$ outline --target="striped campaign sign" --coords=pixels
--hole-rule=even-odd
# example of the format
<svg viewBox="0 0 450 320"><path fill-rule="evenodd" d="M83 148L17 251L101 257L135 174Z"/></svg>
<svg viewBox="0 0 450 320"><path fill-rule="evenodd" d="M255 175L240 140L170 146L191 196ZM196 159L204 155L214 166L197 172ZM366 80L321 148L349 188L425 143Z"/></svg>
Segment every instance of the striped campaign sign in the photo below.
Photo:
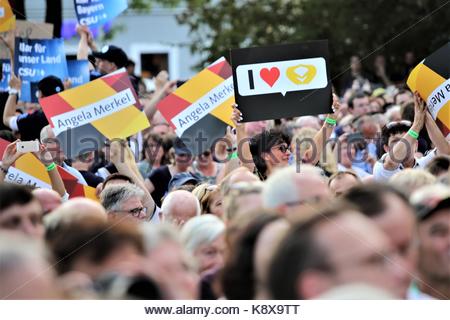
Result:
<svg viewBox="0 0 450 320"><path fill-rule="evenodd" d="M233 126L231 119L232 109L232 104L234 104L234 91L231 68L227 61L222 57L203 70L167 97L157 105L157 108L183 141L193 154L197 155L210 148L216 141L224 136L228 125Z"/></svg>
<svg viewBox="0 0 450 320"><path fill-rule="evenodd" d="M114 73L77 87L46 98L40 99L41 106L63 150L68 158L73 158L78 155L102 148L106 140L127 138L150 126L144 113L140 110L141 106L138 98L125 71Z"/></svg>
<svg viewBox="0 0 450 320"><path fill-rule="evenodd" d="M448 138L450 137L450 42L445 45L426 58L411 71L407 81L407 85L413 92L418 91L423 99L427 101L428 108L431 114L444 135Z"/></svg>
<svg viewBox="0 0 450 320"><path fill-rule="evenodd" d="M34 188L44 188L51 189L51 180L45 167L35 155L31 153L26 153L17 160L12 167L10 167L5 177L6 182L30 186ZM58 166L57 169L63 181L66 190L69 195L69 198L80 197L86 197L98 201L94 188L80 184L75 176L71 174L62 167ZM10 142L0 138L0 154L2 154Z"/></svg>

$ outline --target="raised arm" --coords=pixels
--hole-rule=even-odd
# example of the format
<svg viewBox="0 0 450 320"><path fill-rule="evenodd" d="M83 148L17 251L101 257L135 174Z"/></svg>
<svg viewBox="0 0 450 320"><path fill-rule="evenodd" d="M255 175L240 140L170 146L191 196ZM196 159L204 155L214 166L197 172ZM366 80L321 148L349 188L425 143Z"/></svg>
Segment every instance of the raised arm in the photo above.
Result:
<svg viewBox="0 0 450 320"><path fill-rule="evenodd" d="M413 134L407 133L403 135L402 140L396 143L391 152L388 153L383 164L384 168L391 171L395 169L400 165L400 161L408 158L412 158L410 153L414 153L413 146L417 143L417 138L412 136L420 132L424 125L426 114L426 108L425 104L419 101L420 97L416 93L414 99L415 109L414 120L410 130Z"/></svg>
<svg viewBox="0 0 450 320"><path fill-rule="evenodd" d="M437 150L437 154L442 155L450 155L450 142L446 140L446 139L437 125L435 121L429 112L426 112L425 123L426 128L429 136ZM425 105L426 103L419 95L420 103Z"/></svg>
<svg viewBox="0 0 450 320"><path fill-rule="evenodd" d="M0 181L4 181L8 172L9 168L14 164L16 160L20 158L23 154L23 153L17 151L16 144L21 140L17 140L12 143L9 144L6 148L4 152L0 166Z"/></svg>
<svg viewBox="0 0 450 320"><path fill-rule="evenodd" d="M317 164L320 160L326 142L330 137L333 132L337 119L337 115L339 112L340 105L338 97L333 93L333 106L332 104L333 113L326 116L326 119L322 127L316 134L313 138L314 143L316 147L317 152L314 152L314 146L311 146L306 152L306 158L310 161L308 162L314 165Z"/></svg>
<svg viewBox="0 0 450 320"><path fill-rule="evenodd" d="M52 189L56 191L63 199L67 193L62 179L57 168L57 165L54 163L51 155L42 143L40 146L40 151L34 154L42 163L46 167L51 183Z"/></svg>
<svg viewBox="0 0 450 320"><path fill-rule="evenodd" d="M6 102L3 114L3 122L5 126L10 127L10 122L12 118L16 116L17 100L18 102L19 97L19 93L21 89L21 82L19 78L12 72L11 73L11 78L9 82L10 92L10 93Z"/></svg>
<svg viewBox="0 0 450 320"><path fill-rule="evenodd" d="M131 178L134 184L135 184L143 190L145 194L144 204L148 211L148 212L153 213L155 209L155 205L154 201L145 185L142 177L139 172L131 152L126 144L126 141L113 140L110 147L111 157L111 161L116 167L119 173L123 174Z"/></svg>
<svg viewBox="0 0 450 320"><path fill-rule="evenodd" d="M166 83L165 83L163 87L159 89L159 88L156 89L151 99L142 99L142 102L144 106L144 112L149 120L150 122L157 110L156 105L161 101L176 88L176 81L170 81Z"/></svg>
<svg viewBox="0 0 450 320"><path fill-rule="evenodd" d="M252 155L250 149L249 138L245 130L245 125L239 121L243 120L241 112L236 104L234 104L233 107L232 119L231 119L235 126L236 130L237 150L237 154L239 158L241 165L247 168L253 173L255 166Z"/></svg>

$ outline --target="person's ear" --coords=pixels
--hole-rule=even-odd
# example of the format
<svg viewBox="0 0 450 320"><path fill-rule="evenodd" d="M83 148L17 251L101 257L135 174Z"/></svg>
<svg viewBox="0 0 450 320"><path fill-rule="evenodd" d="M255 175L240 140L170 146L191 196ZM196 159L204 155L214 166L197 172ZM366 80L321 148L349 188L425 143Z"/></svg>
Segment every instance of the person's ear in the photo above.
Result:
<svg viewBox="0 0 450 320"><path fill-rule="evenodd" d="M332 288L334 284L330 276L324 272L316 270L303 271L304 272L298 276L296 283L296 288L297 298L300 299L308 300L316 298Z"/></svg>
<svg viewBox="0 0 450 320"><path fill-rule="evenodd" d="M387 153L390 151L390 147L389 149L388 145L383 145L383 148L386 154Z"/></svg>

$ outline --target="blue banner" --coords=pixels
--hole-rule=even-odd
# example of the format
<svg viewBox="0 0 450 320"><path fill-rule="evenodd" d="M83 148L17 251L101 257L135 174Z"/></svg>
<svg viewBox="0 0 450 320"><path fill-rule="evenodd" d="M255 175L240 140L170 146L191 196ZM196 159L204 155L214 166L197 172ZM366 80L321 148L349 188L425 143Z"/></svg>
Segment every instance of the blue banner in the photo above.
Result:
<svg viewBox="0 0 450 320"><path fill-rule="evenodd" d="M81 25L86 25L93 29L99 28L104 24L116 17L128 8L128 4L127 0L74 0L74 4L77 17L78 21Z"/></svg>
<svg viewBox="0 0 450 320"><path fill-rule="evenodd" d="M89 64L88 60L69 60L68 62L67 60L68 74L68 78L71 82L71 88L73 88L86 83L89 82L90 78L89 69Z"/></svg>
<svg viewBox="0 0 450 320"><path fill-rule="evenodd" d="M30 39L16 38L15 47L15 74L19 76L22 81L22 87L20 100L28 102L32 102L31 93L31 82L38 82L43 78L47 76L52 75L57 77L64 81L68 75L66 58L64 50L64 41L61 39Z"/></svg>
<svg viewBox="0 0 450 320"><path fill-rule="evenodd" d="M1 58L0 63L2 69L0 83L0 91L7 91L9 86L9 82L11 73L11 67L9 59L2 59Z"/></svg>

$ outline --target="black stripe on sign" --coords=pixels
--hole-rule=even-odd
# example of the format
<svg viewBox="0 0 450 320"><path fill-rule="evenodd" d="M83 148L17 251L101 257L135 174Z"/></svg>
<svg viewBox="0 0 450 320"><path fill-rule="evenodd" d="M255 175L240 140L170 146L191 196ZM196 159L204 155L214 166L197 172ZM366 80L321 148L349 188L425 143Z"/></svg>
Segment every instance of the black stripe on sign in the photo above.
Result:
<svg viewBox="0 0 450 320"><path fill-rule="evenodd" d="M252 90L254 89L254 85L253 72L252 70L248 70L249 82L250 89Z"/></svg>

